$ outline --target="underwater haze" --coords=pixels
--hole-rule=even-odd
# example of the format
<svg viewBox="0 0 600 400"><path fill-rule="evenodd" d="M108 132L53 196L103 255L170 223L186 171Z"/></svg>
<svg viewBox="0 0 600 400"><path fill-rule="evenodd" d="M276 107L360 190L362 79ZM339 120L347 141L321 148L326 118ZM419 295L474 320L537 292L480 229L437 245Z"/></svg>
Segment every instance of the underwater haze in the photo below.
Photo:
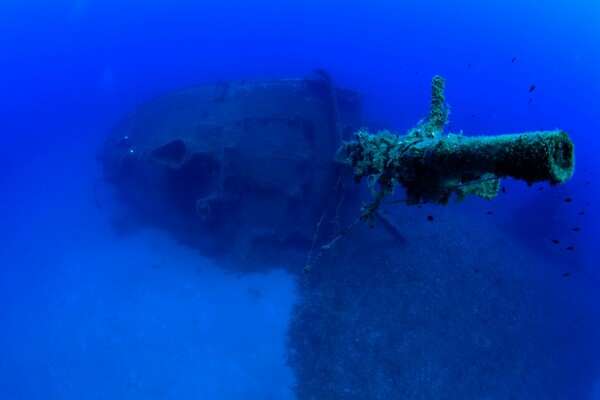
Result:
<svg viewBox="0 0 600 400"><path fill-rule="evenodd" d="M0 296L0 399L567 399L600 400L600 177L598 119L600 107L600 6L593 0L421 1L203 1L27 0L0 4ZM356 184L347 170L329 187L317 179L330 164L303 162L292 177L280 159L306 156L302 151L271 155L255 165L255 158L289 139L265 129L264 147L245 145L248 162L237 166L240 175L269 171L271 179L259 187L231 177L237 195L218 204L221 218L202 231L177 226L144 208L156 200L145 191L133 202L126 192L138 188L130 183L119 185L107 170L107 137L139 112L151 110L149 118L165 119L174 106L149 107L181 89L221 82L297 79L328 84L332 92L314 94L315 104L340 88L360 94L360 128L406 133L429 113L432 77L443 76L451 112L444 132L473 136L564 129L576 145L574 177L560 186L504 179L494 200L471 198L446 205L407 205L402 187L380 208L372 228L364 220L344 232L361 214L361 204L372 199L366 183ZM300 200L324 189L323 207L305 206ZM164 197L187 196L189 187L180 184ZM155 170L141 171L139 180L152 187ZM289 222L304 233L280 239ZM217 174L203 159L201 179ZM213 123L210 140L227 140ZM312 185L286 183L315 175ZM320 140L306 128L302 140ZM241 115L223 116L233 126ZM251 120L258 127L274 122ZM273 232L262 228L273 219ZM258 214L261 204L271 213Z"/></svg>

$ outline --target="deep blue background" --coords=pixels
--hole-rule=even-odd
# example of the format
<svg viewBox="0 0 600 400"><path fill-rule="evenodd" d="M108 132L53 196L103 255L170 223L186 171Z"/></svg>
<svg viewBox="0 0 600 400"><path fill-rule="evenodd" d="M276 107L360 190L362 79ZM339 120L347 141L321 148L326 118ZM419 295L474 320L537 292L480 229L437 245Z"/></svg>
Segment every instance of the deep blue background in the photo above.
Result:
<svg viewBox="0 0 600 400"><path fill-rule="evenodd" d="M430 78L437 73L447 79L446 97L452 107L449 130L469 135L511 133L541 129L565 129L576 144L576 171L573 179L563 186L538 190L517 182L504 182L508 193L491 203L470 200L464 210L479 212L493 206L499 226L539 251L541 256L562 260L574 272L571 284L600 282L598 161L600 100L600 6L593 0L516 1L489 2L471 1L348 1L211 1L39 1L0 4L0 186L1 253L7 261L16 258L24 240L34 236L43 249L76 246L75 236L35 230L35 221L50 216L58 233L95 227L71 227L72 213L88 213L93 207L87 191L100 171L94 160L104 136L119 119L146 98L180 87L223 79L309 76L316 67L328 70L337 85L366 93L366 116L403 133L428 112ZM27 297L27 282L33 272L22 268L15 272L6 261L0 269L1 298ZM577 248L572 253L547 244L554 237ZM597 311L600 305L591 303L584 306ZM582 227L577 235L569 231L574 226ZM562 201L572 196L572 204Z"/></svg>

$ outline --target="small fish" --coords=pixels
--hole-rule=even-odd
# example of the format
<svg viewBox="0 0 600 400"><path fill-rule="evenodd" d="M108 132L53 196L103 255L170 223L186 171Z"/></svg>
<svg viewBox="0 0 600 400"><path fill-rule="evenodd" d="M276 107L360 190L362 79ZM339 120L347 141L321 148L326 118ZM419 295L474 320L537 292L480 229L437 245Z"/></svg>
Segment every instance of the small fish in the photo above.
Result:
<svg viewBox="0 0 600 400"><path fill-rule="evenodd" d="M564 199L564 202L569 203L570 203L574 200L572 198L568 197Z"/></svg>
<svg viewBox="0 0 600 400"><path fill-rule="evenodd" d="M581 211L577 214L580 215L584 215L587 213L585 211Z"/></svg>
<svg viewBox="0 0 600 400"><path fill-rule="evenodd" d="M579 232L581 230L580 227L573 227L571 230L575 232Z"/></svg>
<svg viewBox="0 0 600 400"><path fill-rule="evenodd" d="M533 92L536 88L536 85L531 85L529 89L529 93Z"/></svg>
<svg viewBox="0 0 600 400"><path fill-rule="evenodd" d="M486 213L487 215L491 215L494 213L491 211L487 211Z"/></svg>
<svg viewBox="0 0 600 400"><path fill-rule="evenodd" d="M478 269L477 267L474 271L475 273L476 271L476 273L480 271L479 267Z"/></svg>
<svg viewBox="0 0 600 400"><path fill-rule="evenodd" d="M505 186L502 186L501 188L501 192L504 193L506 193L506 189Z"/></svg>
<svg viewBox="0 0 600 400"><path fill-rule="evenodd" d="M470 68L472 64L470 62L467 67L468 68Z"/></svg>
<svg viewBox="0 0 600 400"><path fill-rule="evenodd" d="M590 184L591 181L589 180L588 179L585 183L586 186Z"/></svg>
<svg viewBox="0 0 600 400"><path fill-rule="evenodd" d="M531 104L532 103L532 99L528 99L528 104Z"/></svg>
<svg viewBox="0 0 600 400"><path fill-rule="evenodd" d="M568 246L567 245L566 250L571 251L575 250L575 247L573 246Z"/></svg>
<svg viewBox="0 0 600 400"><path fill-rule="evenodd" d="M516 61L516 57L513 57L511 61L511 63L514 63Z"/></svg>
<svg viewBox="0 0 600 400"><path fill-rule="evenodd" d="M571 273L570 272L566 272L562 274L563 277L567 277L571 275Z"/></svg>
<svg viewBox="0 0 600 400"><path fill-rule="evenodd" d="M560 243L559 239L553 239L550 241L554 244L558 244Z"/></svg>
<svg viewBox="0 0 600 400"><path fill-rule="evenodd" d="M471 114L470 118L474 118L476 116L473 114Z"/></svg>
<svg viewBox="0 0 600 400"><path fill-rule="evenodd" d="M544 189L544 188L545 187L541 186L536 189L539 191L540 191Z"/></svg>
<svg viewBox="0 0 600 400"><path fill-rule="evenodd" d="M435 218L431 215L428 215L427 218L428 221L433 221L434 219Z"/></svg>

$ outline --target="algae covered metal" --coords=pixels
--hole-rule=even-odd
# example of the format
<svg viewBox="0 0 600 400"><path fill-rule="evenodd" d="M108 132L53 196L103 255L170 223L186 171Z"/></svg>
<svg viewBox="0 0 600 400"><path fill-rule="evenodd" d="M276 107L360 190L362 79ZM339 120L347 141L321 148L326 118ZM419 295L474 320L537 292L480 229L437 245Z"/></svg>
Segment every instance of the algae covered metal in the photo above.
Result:
<svg viewBox="0 0 600 400"><path fill-rule="evenodd" d="M530 183L545 181L554 184L563 183L572 176L574 163L574 147L569 137L563 130L491 136L469 137L453 134L425 139L418 136L396 135L388 132L372 135L360 130L356 135L356 140L345 145L339 154L343 161L354 168L356 178L373 177L383 190L390 193L396 184L406 187L406 204L417 204L425 202L447 204L454 193L459 201L470 194L491 200L498 194L500 178L510 177Z"/></svg>
<svg viewBox="0 0 600 400"><path fill-rule="evenodd" d="M411 206L424 203L448 204L454 193L458 202L470 195L475 195L489 200L495 198L499 191L501 178L510 177L523 180L529 184L544 181L554 185L566 182L572 177L574 170L574 145L567 133L561 130L492 136L468 137L443 132L450 112L444 97L445 80L436 75L432 81L432 95L429 115L426 122L421 122L404 136L386 130L374 135L363 129L356 132L354 140L344 143L336 155L338 162L353 169L356 183L367 177L374 199L362 205L361 211L355 220L337 233L330 241L320 247L314 256L311 248L304 270L307 274L320 258L361 221L374 225L376 215L385 222L387 217L377 213L383 200L394 193L397 185L406 188L406 197L402 201ZM386 227L395 227L392 223L387 222Z"/></svg>
<svg viewBox="0 0 600 400"><path fill-rule="evenodd" d="M420 124L403 136L386 131L373 135L364 130L357 131L355 140L344 144L338 154L338 160L353 168L356 180L360 181L364 177L370 177L371 186L378 186L376 200L392 193L395 186L400 185L406 188L406 204L417 204L425 202L447 204L454 193L459 201L471 194L492 200L498 194L500 178L510 177L530 183L546 181L552 184L565 183L574 173L574 144L566 132L560 130L489 136L468 137L460 135L442 133L449 114L443 93L445 84L441 77L435 76L432 83L432 96L430 113L427 122Z"/></svg>

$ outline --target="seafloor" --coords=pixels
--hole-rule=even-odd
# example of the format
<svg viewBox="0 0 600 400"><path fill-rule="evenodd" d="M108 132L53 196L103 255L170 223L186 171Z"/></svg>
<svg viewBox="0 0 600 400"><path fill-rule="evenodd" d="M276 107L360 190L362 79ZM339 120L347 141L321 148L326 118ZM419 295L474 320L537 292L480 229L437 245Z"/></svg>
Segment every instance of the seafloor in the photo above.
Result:
<svg viewBox="0 0 600 400"><path fill-rule="evenodd" d="M390 208L384 213L397 230L385 229L380 221L374 229L362 225L348 235L301 280L303 300L296 308L289 334L289 361L297 376L296 394L302 399L587 399L598 368L600 322L587 308L600 302L598 293L585 285L585 275L563 276L566 261L561 255L554 264L511 237L493 221L494 214L466 212L464 205L450 207ZM547 252L557 251L549 244ZM432 222L426 218L435 215Z"/></svg>

